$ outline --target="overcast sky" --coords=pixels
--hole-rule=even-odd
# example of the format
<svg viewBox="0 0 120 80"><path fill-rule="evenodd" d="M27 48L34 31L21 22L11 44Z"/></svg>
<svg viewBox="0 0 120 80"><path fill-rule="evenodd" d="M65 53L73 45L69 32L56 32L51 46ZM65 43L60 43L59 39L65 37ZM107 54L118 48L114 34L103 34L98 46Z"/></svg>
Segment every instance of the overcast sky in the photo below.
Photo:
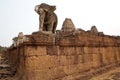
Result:
<svg viewBox="0 0 120 80"><path fill-rule="evenodd" d="M0 35L1 33L0 40L0 45L5 46L10 46L12 43L12 38L18 35L19 32L23 32L25 34L30 34L33 32L38 31L39 27L39 17L37 13L34 10L35 5L43 3L47 3L51 5L56 5L56 9L57 8L55 12L57 14L58 18L58 24L57 29L61 29L63 21L66 19L64 18L71 18L76 28L81 28L85 30L89 30L90 29L92 25L96 25L98 31L102 31L106 34L112 35L116 35L116 36L120 35L120 0L0 0Z"/></svg>

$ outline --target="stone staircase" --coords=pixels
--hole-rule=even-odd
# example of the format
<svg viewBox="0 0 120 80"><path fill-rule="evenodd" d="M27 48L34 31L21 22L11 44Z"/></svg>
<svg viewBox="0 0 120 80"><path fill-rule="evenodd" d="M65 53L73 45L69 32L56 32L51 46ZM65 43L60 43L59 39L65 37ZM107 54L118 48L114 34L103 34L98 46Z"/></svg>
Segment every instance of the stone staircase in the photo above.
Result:
<svg viewBox="0 0 120 80"><path fill-rule="evenodd" d="M9 78L15 75L16 71L14 67L10 65L7 59L3 58L1 58L0 61L0 80L9 80Z"/></svg>

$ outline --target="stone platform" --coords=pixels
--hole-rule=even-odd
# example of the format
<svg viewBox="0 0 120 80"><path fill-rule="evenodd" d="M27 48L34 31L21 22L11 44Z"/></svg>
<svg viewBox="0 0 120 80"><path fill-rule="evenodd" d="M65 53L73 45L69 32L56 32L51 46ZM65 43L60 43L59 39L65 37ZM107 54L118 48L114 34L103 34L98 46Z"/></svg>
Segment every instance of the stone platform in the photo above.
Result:
<svg viewBox="0 0 120 80"><path fill-rule="evenodd" d="M120 63L120 37L118 36L113 36L105 35L97 30L96 27L91 28L91 30L87 31L85 31L81 29L76 29L71 19L66 19L61 30L57 30L55 34L43 32L34 32L30 35L27 35L23 38L25 39L21 38L15 43L20 43L15 46L14 45L9 49L8 50L8 57L9 61L12 65L16 66L17 70L15 77L13 77L13 80L83 80L90 79L94 74L101 73L110 69L113 67L118 66ZM14 79L16 77L17 75L17 79Z"/></svg>

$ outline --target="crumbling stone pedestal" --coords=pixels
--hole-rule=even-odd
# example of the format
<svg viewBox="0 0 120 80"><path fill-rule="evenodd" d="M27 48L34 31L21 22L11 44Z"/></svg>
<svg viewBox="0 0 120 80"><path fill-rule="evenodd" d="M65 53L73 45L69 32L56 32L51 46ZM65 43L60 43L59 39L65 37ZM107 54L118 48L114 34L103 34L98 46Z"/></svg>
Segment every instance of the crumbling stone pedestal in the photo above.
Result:
<svg viewBox="0 0 120 80"><path fill-rule="evenodd" d="M75 29L74 25L70 19L66 19L63 25L62 30L57 30L55 34L54 35L50 34L50 35L38 33L32 33L34 34L28 36L28 41L26 41L20 44L16 47L12 47L8 50L9 54L8 53L9 58L9 62L16 66L17 70L17 71L14 78L13 76L13 80L17 75L17 79L14 80L79 80L79 79L83 80L91 78L94 74L100 73L101 71L105 71L110 68L120 64L120 37L104 35L105 34L95 33L88 31L88 32L81 29ZM66 25L69 24L71 25Z"/></svg>

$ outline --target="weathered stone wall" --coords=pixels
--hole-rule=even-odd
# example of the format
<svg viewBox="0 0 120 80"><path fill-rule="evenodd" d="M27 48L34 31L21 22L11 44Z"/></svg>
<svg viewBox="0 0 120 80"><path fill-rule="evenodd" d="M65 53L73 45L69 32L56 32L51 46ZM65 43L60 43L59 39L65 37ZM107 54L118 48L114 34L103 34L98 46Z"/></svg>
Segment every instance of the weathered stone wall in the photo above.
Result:
<svg viewBox="0 0 120 80"><path fill-rule="evenodd" d="M9 51L9 60L13 65L17 66L17 71L16 76L18 76L19 77L15 80L76 80L82 78L81 80L82 80L86 77L83 76L89 76L93 74L97 71L105 71L103 70L117 65L120 63L120 37L109 36L105 35L94 34L92 33L86 32L79 30L77 30L73 32L69 32L57 31L56 35L48 35L36 33L31 35L29 39L31 40L29 42L25 42L21 44L17 47L15 48L11 48Z"/></svg>
<svg viewBox="0 0 120 80"><path fill-rule="evenodd" d="M95 74L104 72L112 67L117 66L120 64L120 37L118 36L114 36L104 35L103 32L98 32L96 27L94 25L94 28L89 31L85 31L81 29L75 29L75 27L71 19L67 18L66 18L62 26L62 29L55 32L57 33L53 34L50 34L52 33L42 31L40 32L35 32L31 34L33 35L28 35L26 36L27 40L24 41L16 46L13 45L8 51L8 56L9 62L12 66L17 68L17 69L16 73L12 80L87 80ZM19 41L19 40L20 39L16 40Z"/></svg>
<svg viewBox="0 0 120 80"><path fill-rule="evenodd" d="M14 71L16 73L13 80L23 80L21 78L25 77L23 75L25 74L24 70L25 72L25 62L24 49L25 49L23 45L21 45L17 47L13 47L9 49L8 50L7 58L9 62L9 64L11 67L12 73Z"/></svg>

